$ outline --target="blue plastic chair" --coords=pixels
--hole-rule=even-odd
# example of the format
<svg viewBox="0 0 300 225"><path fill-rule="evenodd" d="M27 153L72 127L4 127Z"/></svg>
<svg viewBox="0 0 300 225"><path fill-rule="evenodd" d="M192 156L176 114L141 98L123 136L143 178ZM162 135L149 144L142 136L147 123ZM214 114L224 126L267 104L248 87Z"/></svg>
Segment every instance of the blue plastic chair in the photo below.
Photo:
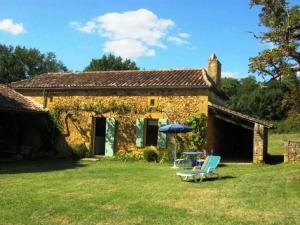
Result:
<svg viewBox="0 0 300 225"><path fill-rule="evenodd" d="M180 180L185 181L194 180L196 183L199 179L201 183L203 179L203 178L207 176L208 175L217 175L219 179L220 177L221 176L217 173L216 169L222 157L218 156L211 155L206 158L202 166L200 167L197 166L193 168L193 170L186 171L177 173L177 175L182 179Z"/></svg>

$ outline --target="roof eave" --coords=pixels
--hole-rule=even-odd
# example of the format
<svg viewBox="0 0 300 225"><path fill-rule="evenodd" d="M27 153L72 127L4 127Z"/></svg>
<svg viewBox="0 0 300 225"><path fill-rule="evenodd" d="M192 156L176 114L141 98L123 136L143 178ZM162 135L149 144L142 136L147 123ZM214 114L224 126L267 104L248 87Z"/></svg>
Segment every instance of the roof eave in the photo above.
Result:
<svg viewBox="0 0 300 225"><path fill-rule="evenodd" d="M216 104L210 102L208 103L209 107L209 108L213 108L224 112L225 113L233 115L249 122L253 123L257 123L261 124L267 128L274 128L274 125L272 124L270 124L265 121L263 121L259 119L243 114L239 112L234 111L223 106L220 106Z"/></svg>
<svg viewBox="0 0 300 225"><path fill-rule="evenodd" d="M36 110L22 109L8 108L2 109L4 108L0 109L0 112L12 112L21 113L36 114L47 114L48 112L48 110L44 109L46 110Z"/></svg>
<svg viewBox="0 0 300 225"><path fill-rule="evenodd" d="M206 86L201 86L197 85L193 86L186 85L184 86L150 86L144 87L140 86L136 87L123 86L111 87L88 86L84 86L64 87L16 87L10 86L15 90L19 91L26 90L103 90L101 89L105 90L114 89L112 90L119 89L127 89L131 90L138 89L187 89L185 88L194 89L209 89L212 87Z"/></svg>

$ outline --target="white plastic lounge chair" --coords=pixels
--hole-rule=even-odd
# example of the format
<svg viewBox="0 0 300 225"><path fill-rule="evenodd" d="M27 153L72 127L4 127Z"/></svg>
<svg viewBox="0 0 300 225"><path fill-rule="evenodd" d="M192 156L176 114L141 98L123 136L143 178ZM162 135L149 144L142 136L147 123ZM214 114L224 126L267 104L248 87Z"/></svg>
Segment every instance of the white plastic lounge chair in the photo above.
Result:
<svg viewBox="0 0 300 225"><path fill-rule="evenodd" d="M177 175L182 179L180 180L185 181L194 180L196 183L199 179L201 183L203 179L203 178L207 176L207 175L211 175L213 174L218 176L219 179L220 177L221 176L217 173L216 169L220 161L221 157L220 156L216 156L210 155L212 156L208 156L201 167L194 167L193 170L186 171L177 173Z"/></svg>

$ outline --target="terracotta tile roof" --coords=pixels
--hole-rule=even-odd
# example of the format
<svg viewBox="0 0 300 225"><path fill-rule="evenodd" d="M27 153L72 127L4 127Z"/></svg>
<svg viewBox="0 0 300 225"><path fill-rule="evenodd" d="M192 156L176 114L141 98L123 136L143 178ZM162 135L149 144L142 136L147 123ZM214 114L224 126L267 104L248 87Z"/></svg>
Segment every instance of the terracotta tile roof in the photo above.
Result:
<svg viewBox="0 0 300 225"><path fill-rule="evenodd" d="M212 103L213 102L208 102L209 109L214 109L222 112L231 116L236 117L240 119L248 121L252 123L256 123L261 124L268 128L272 128L274 127L273 124L270 124L265 121L249 116L245 114L243 114L239 112L234 111L226 107Z"/></svg>
<svg viewBox="0 0 300 225"><path fill-rule="evenodd" d="M76 88L157 88L180 87L215 87L214 83L208 75L205 69L175 69L173 70L145 70L123 71L108 71L69 73L50 73L44 74L28 79L12 83L9 85L15 89L46 89L57 88L61 89Z"/></svg>
<svg viewBox="0 0 300 225"><path fill-rule="evenodd" d="M38 104L32 101L26 97L17 92L10 88L4 85L0 84L0 111L11 111L32 112L45 112L47 111L41 108Z"/></svg>

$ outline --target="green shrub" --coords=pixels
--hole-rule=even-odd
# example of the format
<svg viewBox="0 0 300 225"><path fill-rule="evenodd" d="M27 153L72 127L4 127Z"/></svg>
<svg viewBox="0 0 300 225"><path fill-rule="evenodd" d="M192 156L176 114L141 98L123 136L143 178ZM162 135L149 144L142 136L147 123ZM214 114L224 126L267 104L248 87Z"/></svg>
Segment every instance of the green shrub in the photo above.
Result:
<svg viewBox="0 0 300 225"><path fill-rule="evenodd" d="M86 146L84 145L86 144L73 144L72 146L71 144L71 149L74 154L76 158L83 158L87 156L88 150Z"/></svg>
<svg viewBox="0 0 300 225"><path fill-rule="evenodd" d="M138 161L143 159L144 158L143 156L143 152L136 152L138 151L134 152L130 152L122 151L121 152L117 152L115 158L115 159L123 161Z"/></svg>
<svg viewBox="0 0 300 225"><path fill-rule="evenodd" d="M147 146L144 150L143 155L145 160L149 162L152 161L158 161L159 157L158 151L157 151L156 147L152 146Z"/></svg>
<svg viewBox="0 0 300 225"><path fill-rule="evenodd" d="M269 131L272 133L299 133L300 131L300 115L297 116L289 117L287 119L276 122L273 122L274 126L275 124L275 129Z"/></svg>
<svg viewBox="0 0 300 225"><path fill-rule="evenodd" d="M174 154L173 156L174 152L174 146L172 145L168 145L167 149L164 150L160 152L159 159L160 157L160 163L171 162L173 162Z"/></svg>

